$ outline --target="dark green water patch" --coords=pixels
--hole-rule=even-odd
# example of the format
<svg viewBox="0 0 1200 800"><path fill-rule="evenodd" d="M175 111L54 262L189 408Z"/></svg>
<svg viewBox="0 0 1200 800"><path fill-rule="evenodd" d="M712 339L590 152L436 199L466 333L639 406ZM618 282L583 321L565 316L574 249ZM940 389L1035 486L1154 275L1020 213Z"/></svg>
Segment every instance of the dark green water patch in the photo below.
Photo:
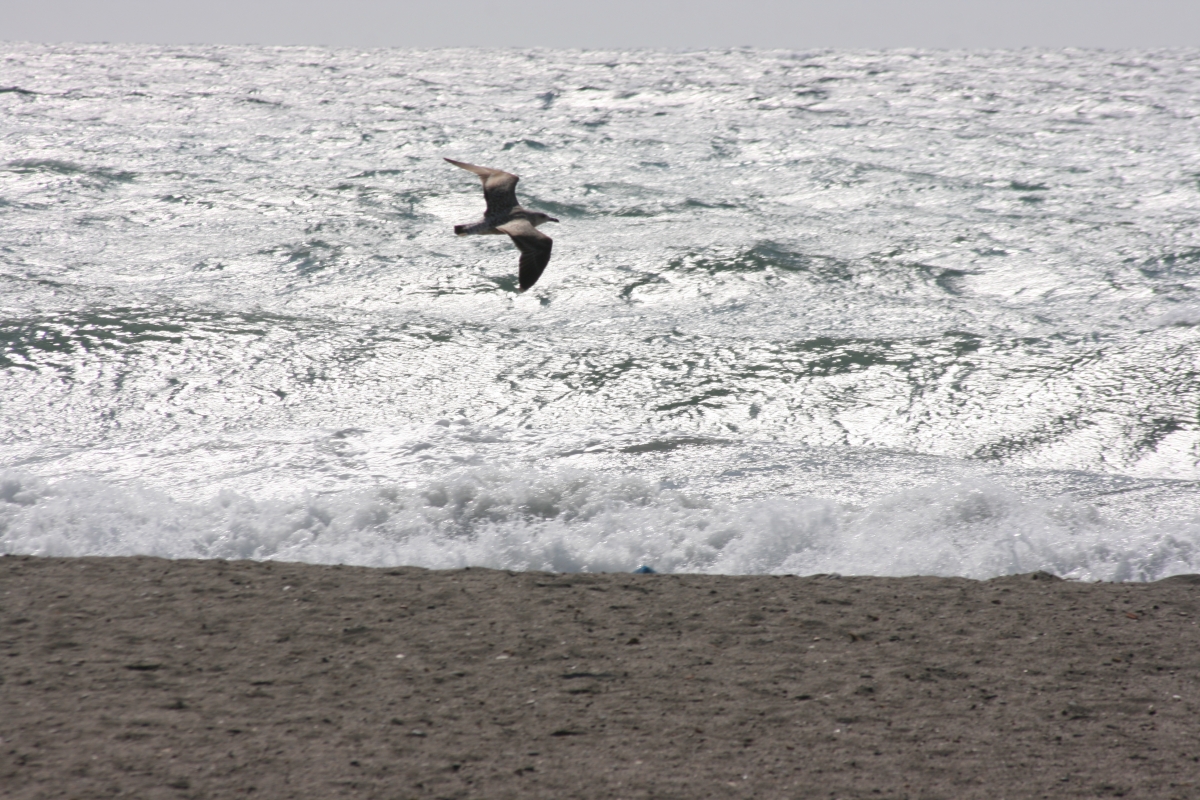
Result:
<svg viewBox="0 0 1200 800"><path fill-rule="evenodd" d="M24 320L14 323L0 322L0 368L16 368L36 369L38 365L48 363L61 368L54 357L82 351L119 350L131 345L148 342L167 342L176 343L182 340L183 327L178 325L119 319L105 316L86 315L75 319L62 319Z"/></svg>
<svg viewBox="0 0 1200 800"><path fill-rule="evenodd" d="M486 276L485 280L505 292L518 293L519 289L519 276L515 274L508 274L499 276Z"/></svg>
<svg viewBox="0 0 1200 800"><path fill-rule="evenodd" d="M656 284L663 284L667 282L657 274L649 273L643 273L634 280L623 287L620 293L620 297L627 301L632 301L634 292L639 288L644 286Z"/></svg>
<svg viewBox="0 0 1200 800"><path fill-rule="evenodd" d="M103 189L115 184L130 183L135 179L136 173L102 167L85 167L72 162L54 159L22 159L9 162L6 166L9 171L19 174L51 174L80 180L84 184Z"/></svg>
<svg viewBox="0 0 1200 800"><path fill-rule="evenodd" d="M951 268L941 268L929 267L927 268L934 276L934 283L941 289L949 294L957 296L963 294L963 279L972 273Z"/></svg>
<svg viewBox="0 0 1200 800"><path fill-rule="evenodd" d="M653 411L664 412L676 411L683 409L699 407L712 408L716 409L725 407L726 403L716 401L716 398L730 397L736 393L732 390L723 388L713 388L697 395L676 401L662 404L654 407Z"/></svg>
<svg viewBox="0 0 1200 800"><path fill-rule="evenodd" d="M15 368L36 369L43 365L70 371L70 365L63 362L62 357L81 353L118 352L156 344L178 345L190 338L209 335L263 337L272 327L289 321L269 315L258 314L233 316L217 313L175 313L168 315L158 309L124 307L76 311L25 319L0 320L0 369Z"/></svg>
<svg viewBox="0 0 1200 800"><path fill-rule="evenodd" d="M574 204L544 200L532 196L522 203L523 207L537 209L558 218L579 218L587 216L590 212L586 207Z"/></svg>
<svg viewBox="0 0 1200 800"><path fill-rule="evenodd" d="M840 340L822 337L790 344L785 351L802 356L804 376L826 376L858 372L880 366L909 366L919 357L911 345L901 348L895 341L866 339Z"/></svg>
<svg viewBox="0 0 1200 800"><path fill-rule="evenodd" d="M793 96L803 98L813 102L827 99L830 94L827 90L815 87L800 87L793 90Z"/></svg>
<svg viewBox="0 0 1200 800"><path fill-rule="evenodd" d="M344 248L340 246L331 244L319 239L312 239L297 245L286 247L276 248L269 252L285 256L287 264L294 266L300 274L307 275L322 271L335 263L341 255Z"/></svg>
<svg viewBox="0 0 1200 800"><path fill-rule="evenodd" d="M1192 247L1173 252L1160 254L1145 260L1139 268L1140 272L1147 277L1154 279L1175 276L1191 276L1200 272L1200 248Z"/></svg>
<svg viewBox="0 0 1200 800"><path fill-rule="evenodd" d="M933 381L953 368L967 374L974 369L972 355L982 348L983 340L976 335L960 332L948 332L940 336L917 339L885 339L820 337L758 349L740 360L730 373L739 380L749 380L757 384L764 380L788 383L862 373L876 368L886 368L910 375L910 381L915 385Z"/></svg>
<svg viewBox="0 0 1200 800"><path fill-rule="evenodd" d="M740 207L732 203L716 202L711 202L693 198L689 198L683 202L683 208L690 208L721 209L734 209Z"/></svg>
<svg viewBox="0 0 1200 800"><path fill-rule="evenodd" d="M668 268L681 271L702 271L712 274L728 272L737 273L752 273L775 269L791 272L808 272L825 279L848 280L853 278L850 263L832 257L800 253L786 248L774 242L758 242L752 247L739 253L725 256L691 253L668 262Z"/></svg>
<svg viewBox="0 0 1200 800"><path fill-rule="evenodd" d="M554 380L561 381L570 388L594 391L613 383L633 371L643 369L647 366L642 360L626 357L614 363L600 364L587 364L586 369L580 368L552 373L549 377ZM583 360L588 360L586 355Z"/></svg>
<svg viewBox="0 0 1200 800"><path fill-rule="evenodd" d="M984 460L999 461L1029 452L1035 452L1072 434L1082 428L1090 427L1095 424L1082 410L1075 409L1069 412L1057 415L1050 419L1035 424L1024 430L1001 437L976 449L972 457Z"/></svg>
<svg viewBox="0 0 1200 800"><path fill-rule="evenodd" d="M654 453L669 452L687 446L696 446L714 444L725 444L722 440L700 437L677 437L655 440L640 444L628 446L620 449L620 452L631 454Z"/></svg>
<svg viewBox="0 0 1200 800"><path fill-rule="evenodd" d="M1138 436L1134 444L1136 452L1153 452L1164 439L1176 432L1191 427L1188 421L1170 417L1155 417L1153 418L1140 420Z"/></svg>

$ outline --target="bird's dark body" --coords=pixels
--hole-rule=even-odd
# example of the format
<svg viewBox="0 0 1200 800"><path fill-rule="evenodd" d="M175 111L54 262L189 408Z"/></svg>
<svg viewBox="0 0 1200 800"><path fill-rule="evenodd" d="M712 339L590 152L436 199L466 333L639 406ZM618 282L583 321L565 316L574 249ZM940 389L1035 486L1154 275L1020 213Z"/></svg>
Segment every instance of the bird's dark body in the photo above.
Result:
<svg viewBox="0 0 1200 800"><path fill-rule="evenodd" d="M536 230L537 226L547 222L559 221L543 213L522 208L516 200L515 187L520 177L500 170L472 165L447 158L448 162L479 176L482 180L487 207L483 219L477 222L453 227L456 235L485 235L504 234L510 237L521 253L519 265L519 287L522 292L534 285L546 268L552 251L552 239Z"/></svg>
<svg viewBox="0 0 1200 800"><path fill-rule="evenodd" d="M535 227L545 221L558 221L553 219L533 221L529 219L529 212L517 206L508 213L490 218L486 216L480 222L454 226L455 235L508 235L503 231L496 228L518 219L528 220Z"/></svg>

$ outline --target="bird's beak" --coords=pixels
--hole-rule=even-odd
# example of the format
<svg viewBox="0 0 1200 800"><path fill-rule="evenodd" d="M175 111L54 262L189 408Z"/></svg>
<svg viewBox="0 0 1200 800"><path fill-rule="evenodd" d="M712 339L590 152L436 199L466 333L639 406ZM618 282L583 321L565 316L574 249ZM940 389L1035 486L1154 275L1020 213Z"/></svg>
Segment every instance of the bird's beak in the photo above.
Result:
<svg viewBox="0 0 1200 800"><path fill-rule="evenodd" d="M549 216L548 221L556 222L556 223L560 221L556 218L550 217Z"/></svg>

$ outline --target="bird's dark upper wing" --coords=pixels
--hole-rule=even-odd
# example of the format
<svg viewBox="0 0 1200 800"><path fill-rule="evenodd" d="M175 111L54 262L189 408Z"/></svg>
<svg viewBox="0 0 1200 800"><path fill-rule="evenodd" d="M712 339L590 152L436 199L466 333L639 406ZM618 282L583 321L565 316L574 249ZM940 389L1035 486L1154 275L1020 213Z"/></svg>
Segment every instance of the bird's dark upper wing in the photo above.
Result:
<svg viewBox="0 0 1200 800"><path fill-rule="evenodd" d="M550 259L552 247L552 239L536 230L534 226L525 219L518 219L496 228L496 229L508 234L521 253L519 265L519 287L522 292L533 286L543 273Z"/></svg>
<svg viewBox="0 0 1200 800"><path fill-rule="evenodd" d="M487 208L486 213L489 217L506 212L518 205L515 190L519 177L503 171L469 164L446 158L448 162L477 175L481 177Z"/></svg>

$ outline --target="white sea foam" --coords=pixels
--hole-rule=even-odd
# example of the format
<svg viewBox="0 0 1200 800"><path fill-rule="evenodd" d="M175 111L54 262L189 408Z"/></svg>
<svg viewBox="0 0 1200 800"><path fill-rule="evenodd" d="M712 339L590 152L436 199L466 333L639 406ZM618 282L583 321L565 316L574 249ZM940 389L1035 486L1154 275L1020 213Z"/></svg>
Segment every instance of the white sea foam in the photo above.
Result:
<svg viewBox="0 0 1200 800"><path fill-rule="evenodd" d="M0 552L60 556L148 554L171 558L261 559L377 566L413 565L437 568L476 566L519 570L627 572L646 564L660 572L771 574L956 575L979 578L1041 570L1080 580L1150 580L1200 570L1200 517L1141 528L1116 524L1087 504L1062 500L1027 502L997 484L979 482L925 487L886 497L860 508L816 498L764 499L741 503L712 503L635 478L622 479L572 469L533 475L496 468L464 470L413 488L388 487L285 500L257 500L227 490L203 502L179 502L159 491L119 487L95 480L66 480L55 483L9 473L0 482Z"/></svg>

